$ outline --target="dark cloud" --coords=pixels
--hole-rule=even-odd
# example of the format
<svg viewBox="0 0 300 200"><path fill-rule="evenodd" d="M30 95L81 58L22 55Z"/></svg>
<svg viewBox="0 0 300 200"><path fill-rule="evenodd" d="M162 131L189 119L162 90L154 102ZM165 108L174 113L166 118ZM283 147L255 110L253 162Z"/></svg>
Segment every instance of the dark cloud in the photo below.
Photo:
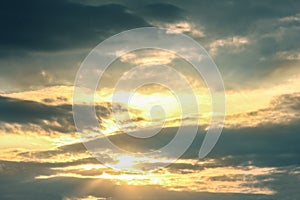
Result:
<svg viewBox="0 0 300 200"><path fill-rule="evenodd" d="M22 123L32 123L36 122L40 120L50 119L54 117L63 116L67 117L69 113L70 114L71 109L71 105L51 106L32 101L21 100L5 97L0 97L0 120L6 122L10 122L15 123L13 122Z"/></svg>
<svg viewBox="0 0 300 200"><path fill-rule="evenodd" d="M225 158L219 163L223 165L247 165L250 163L259 166L280 166L297 165L300 161L300 155L299 157L300 148L298 144L300 137L297 131L300 129L299 116L298 112L300 108L300 101L299 93L293 93L295 94L283 95L277 97L272 100L269 108L259 110L255 112L251 112L247 114L246 118L250 119L254 116L264 116L269 119L261 120L261 123L253 127L249 127L225 128L222 133L221 137L212 152L208 155L207 159L212 158L220 159L221 158ZM204 136L200 133L184 156L186 158L196 158ZM278 117L285 121L277 123Z"/></svg>
<svg viewBox="0 0 300 200"><path fill-rule="evenodd" d="M299 169L292 167L279 168L277 172L260 176L257 176L258 180L254 187L269 187L279 192L273 195L264 195L229 193L217 193L178 191L169 191L165 188L154 186L134 186L122 184L117 186L113 181L100 179L80 178L62 177L40 180L33 177L42 174L50 174L48 165L23 162L13 162L1 161L1 166L5 170L0 172L0 199L28 199L32 200L39 199L62 199L66 197L85 197L91 195L98 197L111 197L118 200L151 199L161 199L168 200L174 199L178 200L183 199L190 199L194 200L201 199L207 200L218 199L230 200L249 199L267 200L276 199L284 199L288 200L297 199L298 195L298 191L299 175L293 174L295 172L299 172ZM211 181L244 181L248 178L251 179L251 177L242 177L237 175L228 177L224 176L216 176L211 178Z"/></svg>
<svg viewBox="0 0 300 200"><path fill-rule="evenodd" d="M282 95L277 98L276 98L271 101L271 105L273 105L275 110L281 110L282 112L286 111L285 112L295 113L295 111L297 115L300 108L300 93L296 93L292 94L288 94Z"/></svg>
<svg viewBox="0 0 300 200"><path fill-rule="evenodd" d="M207 157L206 159L215 159L221 162L222 165L239 165L252 163L253 165L262 166L280 166L295 165L300 162L300 155L299 157L300 147L298 144L300 140L300 137L297 130L300 130L299 120L287 125L280 125L268 124L257 127L233 128L225 128L218 142L211 153ZM139 139L133 139L127 136L121 134L110 138L114 143L123 148L135 152L149 152L149 150L157 149L162 146L166 145L174 136L177 130L173 128L166 128L157 136L147 140ZM198 153L204 137L205 135L205 130L200 127L200 129L194 141L182 158L198 159ZM221 161L222 157L225 160ZM191 134L187 132L186 134Z"/></svg>
<svg viewBox="0 0 300 200"><path fill-rule="evenodd" d="M186 20L204 28L205 37L198 40L209 50L210 43L216 40L229 38L237 35L247 37L250 43L237 52L230 45L219 48L215 60L225 78L225 84L229 87L238 87L259 86L275 69L298 66L299 61L291 61L277 56L278 52L299 53L299 21L279 21L285 17L296 16L299 11L300 2L296 0L278 1L269 0L265 1L220 1L216 0L204 1L153 1L149 2L125 1L99 1L86 5L64 0L31 0L27 1L5 0L0 5L0 58L1 90L6 91L14 90L35 84L40 86L71 83L79 64L91 48L107 37L124 30L137 27L148 26L150 21L156 21L160 24ZM261 176L256 186L274 189L278 193L270 196L263 195L180 192L171 191L155 186L119 186L108 180L97 180L62 177L44 180L38 180L33 177L40 175L53 175L53 167L64 167L99 162L93 158L78 159L71 162L18 162L0 161L0 199L62 199L66 197L82 197L90 195L105 197L112 196L114 200L139 199L227 199L233 200L237 199L286 200L299 199L299 189L300 137L298 133L300 129L299 117L300 101L299 94L281 96L271 102L271 108L248 113L248 117L264 115L268 118L277 113L292 113L294 117L281 124L272 123L273 118L267 119L269 123L262 123L254 127L225 128L215 148L204 160L213 159L214 162L202 166L190 164L171 164L167 170L180 173L183 169L201 170L205 167L209 168L229 166L245 169L250 166L278 168L276 172ZM0 97L0 117L1 125L10 124L18 124L28 127L35 125L49 132L53 131L73 133L74 129L71 105L63 105L51 106L46 103L55 103L55 99L45 99L43 103ZM143 152L160 148L166 144L173 138L178 128L165 128L155 137L144 140L136 139L124 134L111 136L110 140L121 147L134 152L139 151ZM74 155L87 152L81 142L46 151L24 152L17 154L27 160L34 158L46 160L64 155ZM204 128L200 127L194 142L181 159L198 159L198 153L205 134ZM95 108L104 117L110 117L111 111L110 104ZM274 79L265 81L271 84L281 81L284 76L294 75L296 70L291 70L290 74L281 74ZM240 177L218 176L213 179L217 180L239 181ZM41 76L41 70L46 70L45 77ZM79 53L73 50L81 49ZM94 171L88 175L95 175ZM8 127L2 126L2 130Z"/></svg>
<svg viewBox="0 0 300 200"><path fill-rule="evenodd" d="M300 127L297 115L292 115L300 109L299 93L284 95L272 99L270 109L262 109L255 112L248 113L249 117L266 115L271 119L254 127L225 128L219 141L212 152L209 154L208 158L227 158L222 161L223 164L234 164L238 165L250 162L254 164L261 165L276 166L297 164L300 160L299 154L300 148L298 144L300 137L297 131ZM62 133L75 131L71 109L71 105L62 105L52 106L40 103L9 98L5 97L0 97L0 120L5 123L9 123L28 124L26 123L36 124L46 131L54 130ZM129 151L136 152L146 152L158 149L169 143L174 137L179 127L163 128L159 133L152 137L145 139L136 138L123 133L108 137L115 144ZM59 154L68 153L78 153L87 151L81 143L61 147L55 150L33 153L36 158L45 158L54 157ZM182 158L198 158L198 152L202 143L205 133L205 127L199 127L198 134L188 150ZM96 106L97 114L105 118L110 117L112 112L110 104L108 103L101 105ZM272 123L273 114L286 112L291 114L290 119L286 119L284 124ZM51 122L56 122L60 126L50 125L53 123L46 123L42 120L47 120ZM118 110L123 111L122 106L117 105ZM33 154L28 155L24 153L24 156L32 156ZM144 131L138 131L141 135ZM93 142L101 141L101 138Z"/></svg>
<svg viewBox="0 0 300 200"><path fill-rule="evenodd" d="M77 1L81 3L63 0L45 1L31 0L26 2L14 0L3 2L0 9L0 22L2 30L0 34L0 69L2 90L9 91L31 87L60 84L72 84L79 65L91 48L110 36L124 30L139 27L150 26L153 21L162 26L166 23L181 21L191 22L197 27L203 28L206 37L196 39L209 50L211 42L220 39L230 38L237 35L249 38L249 43L240 51L236 52L233 46L221 47L214 59L221 71L227 88L249 88L280 83L292 74L294 70L287 71L275 79L270 76L275 70L291 66L295 68L299 65L299 61L292 61L276 56L278 52L286 51L295 53L299 52L299 22L280 21L280 18L298 16L299 1L292 0L284 1L269 1L258 2L249 0L243 1L192 1L188 3L180 1L162 1L140 2L128 0L102 1ZM46 77L41 76L42 69L48 72ZM47 54L32 54L32 52L42 52ZM73 52L79 48L82 52ZM16 76L19 81L14 81ZM48 54L54 52L58 54Z"/></svg>
<svg viewBox="0 0 300 200"><path fill-rule="evenodd" d="M51 150L42 151L32 152L23 152L18 154L18 155L29 159L35 157L33 158L42 159L50 159L57 156L64 154L70 154L75 155L81 153L86 153L87 151L83 144L81 143L76 143L69 145L61 146L55 149ZM83 160L79 159L79 163L81 163L81 161ZM91 162L92 159L87 159Z"/></svg>
<svg viewBox="0 0 300 200"><path fill-rule="evenodd" d="M223 194L222 199L282 199L283 197L288 200L295 199L298 195L296 186L299 183L298 168L300 160L299 154L300 150L299 144L300 138L298 131L300 129L299 120L295 120L294 122L287 125L282 125L266 124L258 127L232 128L225 129L219 141L213 150L204 161L213 159L213 162L207 164L197 165L185 163L169 165L168 170L174 173L185 173L184 170L200 171L206 168L227 167L225 166L246 170L249 166L266 167L273 167L277 169L273 173L257 176L258 180L254 187L268 187L278 192L270 196L263 195L237 194ZM53 199L61 199L66 196L73 197L93 195L101 197L106 196L111 196L115 199L123 199L125 198L118 195L126 190L126 186L116 186L113 182L100 179L96 181L88 178L73 178L61 177L43 180L35 180L33 177L40 175L51 175L56 173L50 168L57 167L64 167L91 163L98 164L98 161L92 158L74 160L71 162L44 163L32 162L15 162L1 161L1 171L0 175L1 179L0 190L2 199L17 199L21 197L34 199L35 198L51 197ZM174 193L155 186L132 186L134 190L143 191L138 198L147 199L148 195L152 198L160 199L160 195L164 194L164 199L181 199L185 196L191 199L212 199L219 198L219 194L215 193L179 192ZM18 155L28 159L32 158L41 159L49 159L63 154L70 155L86 152L84 146L79 143L59 147L58 149L33 153L23 153ZM122 136L113 136L109 138L119 145L122 144L125 148L127 144L133 149L139 147L141 150L143 145L146 151L154 147L159 147L158 143L163 144L173 136L176 129L172 128L165 129L155 142L155 140L133 145L132 141ZM198 159L198 151L205 135L204 130L200 127L197 137L191 146L182 158ZM238 181L242 179L247 182L247 176L240 175L231 176L218 176L212 177L211 181ZM102 173L101 169L97 171L73 171L83 175L98 175ZM89 184L100 186L76 192L80 185ZM125 199L134 199L136 196L127 195ZM283 103L288 99L293 99L290 97L283 97ZM43 190L47 190L47 193L39 193ZM118 143L117 137L123 141ZM8 188L18 188L13 190ZM292 103L289 107L293 107Z"/></svg>
<svg viewBox="0 0 300 200"><path fill-rule="evenodd" d="M4 123L14 123L21 124L26 129L30 129L30 125L37 125L41 128L46 131L55 131L63 133L74 133L75 131L74 121L72 111L72 105L68 104L53 105L49 105L32 101L23 100L11 98L0 96L0 122ZM97 115L102 118L106 118L110 116L111 112L110 105L109 103L104 103L106 104L96 106L96 111ZM55 99L47 99L46 102L55 101ZM99 122L101 125L101 120L99 117ZM5 126L2 126L2 129L5 129ZM60 97L58 100L61 101Z"/></svg>
<svg viewBox="0 0 300 200"><path fill-rule="evenodd" d="M145 20L132 12L125 6L120 3L112 3L108 2L104 5L94 6L90 6L72 2L67 0L55 0L51 1L47 0L33 0L25 1L14 0L12 1L6 0L1 3L0 12L0 23L1 27L0 38L0 81L1 87L0 91L17 91L30 88L33 89L44 86L59 85L71 85L74 80L77 68L89 51L92 48L108 37L125 30L149 25ZM46 72L45 76L40 75L42 71Z"/></svg>
<svg viewBox="0 0 300 200"><path fill-rule="evenodd" d="M57 101L67 102L68 99L65 97L60 96L62 97L58 97L55 99L47 98L43 99L43 102L48 103L55 103Z"/></svg>
<svg viewBox="0 0 300 200"><path fill-rule="evenodd" d="M298 12L299 2L294 0L284 1L279 1L275 2L271 0L260 2L250 0L242 1L235 0L233 1L220 1L216 0L210 1L198 1L194 0L187 4L182 2L177 1L176 4L177 5L188 10L190 15L193 20L199 23L204 25L211 34L216 35L222 36L243 35L247 35L252 32L258 21L264 19L272 19L295 14Z"/></svg>
<svg viewBox="0 0 300 200"><path fill-rule="evenodd" d="M14 123L23 124L25 127L25 129L30 128L30 125L35 124L39 126L46 131L70 132L75 131L73 124L73 116L71 112L71 105L67 105L51 106L44 104L32 101L27 101L4 97L0 97L0 122L7 123ZM58 123L60 125L54 125Z"/></svg>
<svg viewBox="0 0 300 200"><path fill-rule="evenodd" d="M239 127L229 127L225 128L218 142L211 153L204 159L216 159L217 162L211 166L228 165L230 166L253 165L261 167L298 165L300 161L300 155L299 157L300 147L298 144L300 140L300 136L297 131L300 130L299 116L297 114L300 107L299 99L299 94L284 95L274 98L269 109L262 109L255 112L248 113L248 118L258 115L269 118L256 126L248 127L249 126ZM145 139L134 138L126 134L120 134L108 137L110 140L118 146L129 151L136 152L147 152L161 148L170 142L174 137L178 129L174 127L162 129L158 134L152 137ZM198 132L192 144L182 157L184 159L198 159L198 153L206 132L204 127L199 127ZM100 149L102 148L96 145L98 141L100 145L102 139L97 139L94 144ZM283 123L277 123L278 118L284 119ZM275 116L284 112L289 113L286 115ZM191 166L181 165L183 168ZM172 151L168 156L172 157ZM139 131L141 135L144 131ZM188 131L186 134L190 134ZM178 145L176 148L180 148Z"/></svg>
<svg viewBox="0 0 300 200"><path fill-rule="evenodd" d="M288 51L299 52L299 23L295 22L288 23L280 21L281 18L295 16L299 13L300 2L295 0L283 1L265 1L261 2L248 0L244 1L220 1L215 0L211 1L190 1L187 3L180 1L173 2L173 4L186 11L187 19L199 25L204 27L205 37L197 40L208 50L210 49L210 44L215 41L221 39L229 39L235 36L241 36L249 38L249 44L245 45L240 51L235 51L237 47L231 46L226 46L220 47L217 54L214 59L222 74L225 81L226 88L251 88L263 86L269 86L273 84L278 84L293 74L299 64L299 59L297 62L293 61L279 62L285 60L277 56L277 52ZM289 66L293 66L294 70L286 71L275 78L271 76L273 72L279 69L285 69Z"/></svg>
<svg viewBox="0 0 300 200"><path fill-rule="evenodd" d="M177 199L175 200L187 199L196 200L200 198L205 200L216 199L232 200L245 199L267 199L268 196L263 195L243 194L236 194L230 193L224 194L200 192L183 192L169 191L164 188L155 186L142 186L120 185L116 185L113 181L100 179L79 178L63 177L41 180L33 178L41 173L48 174L50 169L44 165L35 165L31 163L8 162L2 161L1 162L5 169L5 173L0 173L0 199L10 199L14 200L21 199L35 200L43 199L60 200L66 197L85 197L91 195L98 197L111 197L115 200L159 199L158 200L162 199L166 200Z"/></svg>
<svg viewBox="0 0 300 200"><path fill-rule="evenodd" d="M300 161L300 155L299 157L300 148L298 144L300 140L300 137L297 131L300 129L299 121L294 121L293 123L286 125L280 125L268 124L257 127L233 128L225 128L218 142L212 152L203 161L213 159L216 161L201 167L190 164L172 164L169 169L177 169L175 170L188 169L199 170L204 167L237 166L243 166L252 165L260 167L278 167L298 165ZM176 133L176 128L165 128L156 136L149 139L139 139L123 134L108 137L112 142L123 149L133 152L149 152L159 148L167 144L173 138ZM66 147L61 147L56 150L35 153L33 157L46 158L54 157L59 154L70 152L74 154L87 151L81 144L73 144ZM184 159L198 159L198 153L204 137L205 135L205 130L200 127L200 128L196 137L192 144L181 158ZM101 138L94 141L99 152L106 150L101 147ZM168 156L172 157L172 152ZM146 167L148 163L144 163ZM176 148L180 148L178 145ZM186 134L191 134L187 132Z"/></svg>
<svg viewBox="0 0 300 200"><path fill-rule="evenodd" d="M148 25L143 19L128 12L128 9L124 6L116 4L111 4L94 7L73 3L69 1L57 0L50 1L44 0L41 1L37 0L22 1L14 0L12 1L5 1L1 3L0 14L0 22L1 26L0 41L1 49L12 49L16 50L20 49L35 50L57 50L82 47L93 47L106 37L119 31L142 26Z"/></svg>
<svg viewBox="0 0 300 200"><path fill-rule="evenodd" d="M172 22L185 19L186 18L186 14L184 10L180 8L173 4L163 3L153 3L155 4L150 4L146 5L139 11L137 12L141 13L141 15L145 17L149 20L151 21L151 20L163 22Z"/></svg>
<svg viewBox="0 0 300 200"><path fill-rule="evenodd" d="M298 143L300 139L298 132L300 128L299 117L292 113L297 113L300 107L299 93L288 95L283 95L273 99L269 109L262 109L255 112L248 113L248 118L259 115L268 117L269 119L253 127L229 127L225 128L218 142L213 150L206 159L216 159L218 162L211 166L220 165L233 165L235 166L252 164L259 166L282 166L295 165L300 162L300 158L299 154L300 150ZM152 137L144 139L133 137L125 133L120 133L115 135L109 136L109 140L119 147L132 152L147 152L159 149L169 143L174 137L179 127L171 127L169 128L163 128L159 133ZM55 150L34 153L26 156L33 156L39 158L47 158L54 157L60 154L69 153L73 154L86 152L85 147L80 143L60 147ZM198 153L206 132L204 127L199 127L198 132L192 144L182 157L184 159L190 158L193 159L198 159ZM273 116L276 120L276 114L286 112L291 114L290 116L278 116L286 118L284 123L273 123ZM90 144L95 144L95 148L100 151L105 150L101 146L102 138L90 141ZM103 116L110 116L111 112L107 107L99 107ZM135 134L144 134L142 129ZM172 157L172 151L168 156ZM181 166L185 168L190 166ZM144 132L148 133L149 129ZM186 134L190 134L188 131Z"/></svg>
<svg viewBox="0 0 300 200"><path fill-rule="evenodd" d="M281 123L284 124L288 124L300 118L300 115L298 111L300 108L300 93L295 93L291 94L286 94L275 97L271 100L268 107L249 112L236 114L227 116L227 121L244 120L243 126L253 126L255 123L258 127L261 125L270 124L274 123L275 124ZM240 124L243 122L239 122Z"/></svg>

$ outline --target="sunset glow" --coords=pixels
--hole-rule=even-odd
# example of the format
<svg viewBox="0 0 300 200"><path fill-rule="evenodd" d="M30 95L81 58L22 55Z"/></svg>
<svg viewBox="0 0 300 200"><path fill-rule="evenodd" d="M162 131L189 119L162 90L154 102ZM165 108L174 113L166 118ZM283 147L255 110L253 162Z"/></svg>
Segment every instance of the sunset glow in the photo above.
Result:
<svg viewBox="0 0 300 200"><path fill-rule="evenodd" d="M0 144L0 199L7 200L157 200L209 200L213 199L228 200L299 200L300 168L300 18L300 2L295 0L283 1L236 1L181 1L89 0L29 0L25 1L3 1L0 7Z"/></svg>

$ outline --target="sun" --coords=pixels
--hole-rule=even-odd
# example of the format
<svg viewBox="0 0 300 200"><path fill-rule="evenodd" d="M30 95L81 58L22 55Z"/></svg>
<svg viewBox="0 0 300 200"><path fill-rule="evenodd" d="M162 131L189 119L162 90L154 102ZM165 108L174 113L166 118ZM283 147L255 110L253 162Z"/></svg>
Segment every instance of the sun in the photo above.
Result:
<svg viewBox="0 0 300 200"><path fill-rule="evenodd" d="M137 158L133 156L125 155L121 155L123 156L118 156L117 159L118 160L117 164L114 165L114 167L126 170L132 170L134 169L134 165L137 164Z"/></svg>

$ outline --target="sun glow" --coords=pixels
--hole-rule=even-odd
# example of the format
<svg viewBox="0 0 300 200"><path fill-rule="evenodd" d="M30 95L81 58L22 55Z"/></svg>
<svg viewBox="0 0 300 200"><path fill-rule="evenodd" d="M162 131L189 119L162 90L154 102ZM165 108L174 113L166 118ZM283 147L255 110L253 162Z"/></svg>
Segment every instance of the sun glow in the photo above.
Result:
<svg viewBox="0 0 300 200"><path fill-rule="evenodd" d="M202 192L237 193L260 194L271 195L277 192L267 187L260 187L254 186L260 181L260 177L265 176L271 173L278 173L277 168L260 168L253 166L249 166L244 168L240 167L215 167L211 168L197 169L199 167L215 163L212 161L200 162L196 160L178 160L175 164L192 164L195 169L183 169L179 172L170 167L154 171L145 172L137 172L127 171L117 172L109 168L103 168L99 165L75 166L67 170L62 168L52 168L59 172L52 175L41 175L34 178L39 179L48 179L60 177L70 177L86 179L101 180L107 180L115 182L118 185L145 186L160 186L171 191L185 191ZM123 166L127 166L131 165L131 158L127 158L127 156L121 156L119 164ZM97 185L97 181L92 183Z"/></svg>
<svg viewBox="0 0 300 200"><path fill-rule="evenodd" d="M137 159L135 157L126 155L122 155L124 156L120 156L117 158L118 162L116 165L113 165L117 168L128 170L132 170L134 165L137 164Z"/></svg>

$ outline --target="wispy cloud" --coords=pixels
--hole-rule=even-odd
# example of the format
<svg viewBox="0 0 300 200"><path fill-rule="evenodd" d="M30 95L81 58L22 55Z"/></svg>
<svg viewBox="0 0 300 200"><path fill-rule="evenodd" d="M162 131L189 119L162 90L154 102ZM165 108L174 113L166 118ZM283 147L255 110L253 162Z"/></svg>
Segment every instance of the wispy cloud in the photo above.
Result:
<svg viewBox="0 0 300 200"><path fill-rule="evenodd" d="M232 52L237 52L241 50L241 46L242 47L250 43L249 39L245 37L235 36L230 38L220 39L216 40L211 43L210 43L209 47L210 47L209 51L211 55L215 56L217 53L219 48L228 47L230 47Z"/></svg>

